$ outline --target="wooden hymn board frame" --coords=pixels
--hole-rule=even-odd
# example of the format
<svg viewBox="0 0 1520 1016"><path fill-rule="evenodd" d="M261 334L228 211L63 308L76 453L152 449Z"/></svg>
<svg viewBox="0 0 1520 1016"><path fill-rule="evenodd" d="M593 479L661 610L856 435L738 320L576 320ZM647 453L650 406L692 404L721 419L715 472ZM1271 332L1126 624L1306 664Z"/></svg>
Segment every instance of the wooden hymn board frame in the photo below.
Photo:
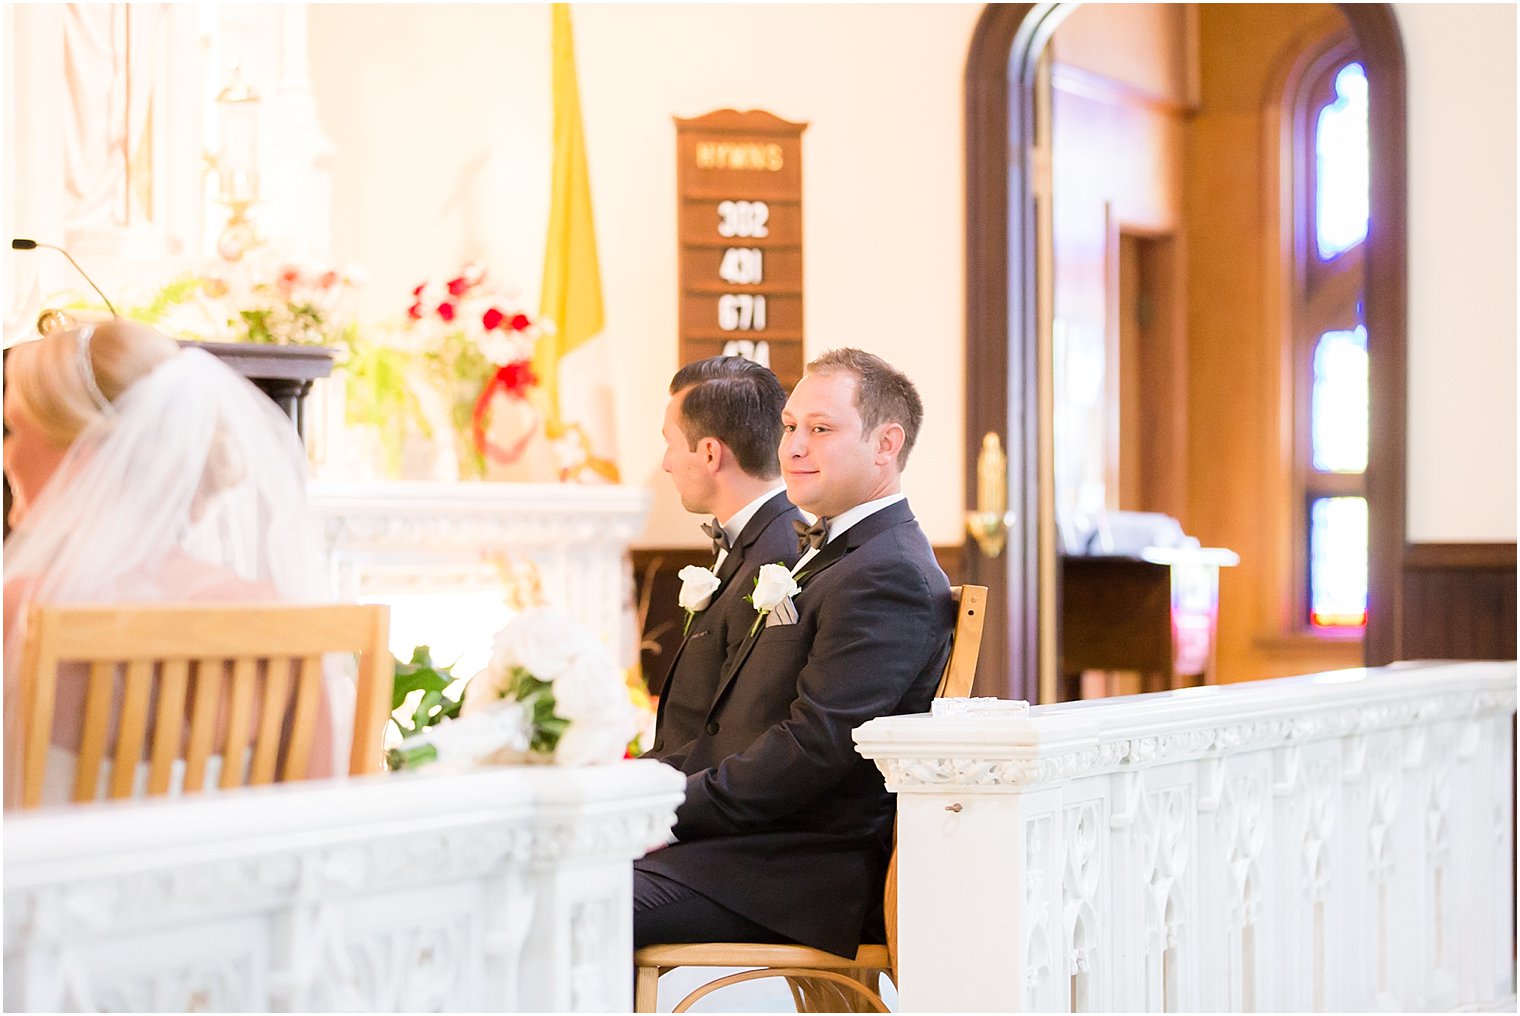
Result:
<svg viewBox="0 0 1520 1016"><path fill-rule="evenodd" d="M680 310L679 315L679 360L681 364L724 353L742 355L770 366L788 392L800 378L804 367L803 324L801 182L801 134L808 124L787 122L765 111L720 110L692 119L676 118Z"/></svg>

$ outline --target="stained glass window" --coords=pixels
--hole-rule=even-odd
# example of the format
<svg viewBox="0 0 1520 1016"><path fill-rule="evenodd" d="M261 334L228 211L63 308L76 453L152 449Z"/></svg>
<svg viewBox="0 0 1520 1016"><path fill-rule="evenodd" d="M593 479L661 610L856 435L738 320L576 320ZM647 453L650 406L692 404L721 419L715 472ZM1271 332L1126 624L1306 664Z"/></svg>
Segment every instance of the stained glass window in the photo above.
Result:
<svg viewBox="0 0 1520 1016"><path fill-rule="evenodd" d="M1337 472L1363 472L1367 463L1369 427L1367 336L1365 326L1359 325L1353 330L1326 331L1317 339L1313 353L1311 405L1311 443L1313 467L1318 470Z"/></svg>
<svg viewBox="0 0 1520 1016"><path fill-rule="evenodd" d="M1329 260L1362 242L1366 237L1369 215L1368 89L1364 70L1359 63L1351 62L1340 69L1334 80L1335 99L1319 110L1314 131L1315 159L1315 224L1319 255L1322 260Z"/></svg>
<svg viewBox="0 0 1520 1016"><path fill-rule="evenodd" d="M1368 520L1366 499L1360 497L1320 497L1310 503L1309 544L1310 621L1316 629L1365 627L1367 615L1368 567Z"/></svg>
<svg viewBox="0 0 1520 1016"><path fill-rule="evenodd" d="M1369 457L1369 335L1362 308L1365 291L1364 248L1369 226L1369 186L1368 79L1350 40L1332 40L1293 87L1294 216L1304 227L1295 233L1295 433L1293 505L1297 505L1296 626L1322 632L1358 633L1365 630L1368 607L1368 506L1364 479Z"/></svg>

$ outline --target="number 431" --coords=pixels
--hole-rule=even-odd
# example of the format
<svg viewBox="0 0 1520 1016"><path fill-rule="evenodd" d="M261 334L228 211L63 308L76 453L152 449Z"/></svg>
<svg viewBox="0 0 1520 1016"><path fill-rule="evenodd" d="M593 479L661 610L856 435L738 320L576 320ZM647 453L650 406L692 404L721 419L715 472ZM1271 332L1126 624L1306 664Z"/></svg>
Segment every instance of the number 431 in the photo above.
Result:
<svg viewBox="0 0 1520 1016"><path fill-rule="evenodd" d="M760 284L763 280L763 251L759 248L727 248L724 253L718 272L720 279L734 285Z"/></svg>

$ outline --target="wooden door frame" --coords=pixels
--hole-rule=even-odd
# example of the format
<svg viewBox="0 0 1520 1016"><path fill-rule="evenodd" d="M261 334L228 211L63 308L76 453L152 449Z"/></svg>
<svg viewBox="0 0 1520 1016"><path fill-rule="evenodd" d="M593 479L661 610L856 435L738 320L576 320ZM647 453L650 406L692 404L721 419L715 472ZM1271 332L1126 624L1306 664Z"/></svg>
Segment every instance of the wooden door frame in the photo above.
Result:
<svg viewBox="0 0 1520 1016"><path fill-rule="evenodd" d="M969 540L965 546L964 581L991 586L983 652L992 662L976 692L1037 701L1039 679L1039 378L1037 318L1036 235L1031 168L1026 162L1034 127L1034 77L1038 58L1060 18L1060 4L1036 4L988 4L975 29L966 70L966 503L974 506L977 490L976 458L988 430L1002 435L1007 449L1010 509L1015 516L1003 554L989 559ZM1370 360L1370 447L1366 478L1369 510L1369 620L1364 642L1364 663L1381 666L1402 656L1402 590L1406 516L1407 142L1406 70L1400 34L1391 4L1338 4L1363 54L1369 84L1370 218L1366 247L1366 319Z"/></svg>

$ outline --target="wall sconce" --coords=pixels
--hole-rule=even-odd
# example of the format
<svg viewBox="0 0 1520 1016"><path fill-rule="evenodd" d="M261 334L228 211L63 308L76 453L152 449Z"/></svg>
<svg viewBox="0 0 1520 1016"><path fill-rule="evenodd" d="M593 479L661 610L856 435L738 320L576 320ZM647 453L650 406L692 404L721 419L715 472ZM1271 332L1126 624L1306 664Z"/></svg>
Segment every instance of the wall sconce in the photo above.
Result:
<svg viewBox="0 0 1520 1016"><path fill-rule="evenodd" d="M239 63L233 63L231 79L216 98L220 124L221 144L214 161L218 182L219 200L230 208L230 215L217 241L217 251L226 260L235 261L259 242L256 231L246 215L248 209L258 200L259 178L258 138L260 97L243 79Z"/></svg>
<svg viewBox="0 0 1520 1016"><path fill-rule="evenodd" d="M985 556L994 558L1000 555L1004 547L1009 529L1015 519L1015 514L1007 510L1007 460L997 433L988 432L984 437L977 462L978 496L976 510L966 512L967 529Z"/></svg>

